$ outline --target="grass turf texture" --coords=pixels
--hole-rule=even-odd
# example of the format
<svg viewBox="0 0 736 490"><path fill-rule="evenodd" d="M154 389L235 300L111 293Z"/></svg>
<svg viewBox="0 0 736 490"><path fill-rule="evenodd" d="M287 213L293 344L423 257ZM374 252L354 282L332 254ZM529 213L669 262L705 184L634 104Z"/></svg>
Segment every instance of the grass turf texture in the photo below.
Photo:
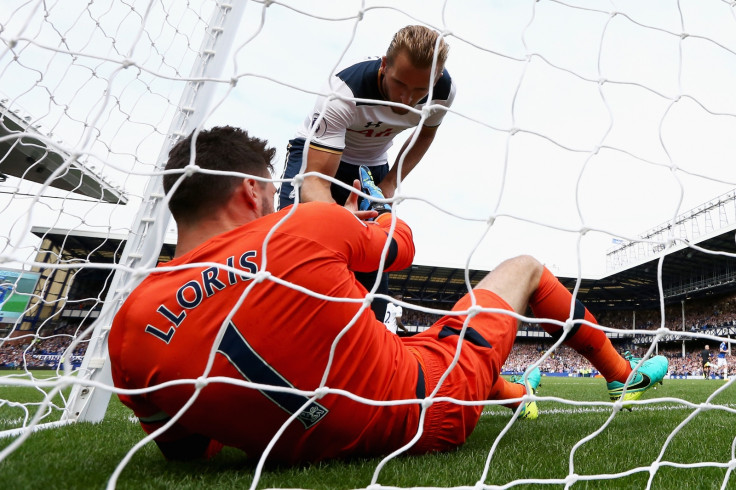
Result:
<svg viewBox="0 0 736 490"><path fill-rule="evenodd" d="M82 423L35 433L0 464L0 488L104 488L116 465L144 433L130 418L130 412L113 396L105 421L99 424ZM563 479L568 475L571 450L577 442L601 428L613 412L610 406L578 406L552 401L540 401L540 419L517 421L501 440L492 457L486 484L502 486L516 480L539 479L548 480L547 484L521 484L513 488L563 488L565 484L549 484L550 479ZM580 476L614 474L650 465L658 457L668 435L695 410L671 401L634 407L633 411L620 411L601 433L578 448L574 454L574 473ZM489 406L468 442L454 452L421 456L403 456L390 461L379 474L378 483L388 486L472 487L481 477L491 446L510 419L511 410ZM209 462L166 463L152 443L136 454L120 476L117 487L143 489L247 488L252 482L256 462L248 460L237 450L227 449ZM675 435L665 451L662 460L675 463L730 462L736 415L723 410L708 410L700 413ZM259 481L258 488L361 488L369 485L379 459L357 459L349 461L333 461L292 468L266 468ZM705 489L720 488L727 469L714 467L682 468L661 465L654 477L651 488ZM606 389L602 380L586 378L545 378L539 395L578 401L606 402ZM679 398L694 403L703 403L725 381L687 380L665 380L665 385L645 396L645 400L656 397ZM647 470L609 480L579 481L573 488L645 488L650 475ZM38 395L23 389L1 387L0 399L37 401ZM730 387L713 400L713 404L736 408L736 387ZM0 421L18 418L17 408L0 405ZM0 439L0 450L10 444L12 439ZM736 488L733 476L726 487Z"/></svg>

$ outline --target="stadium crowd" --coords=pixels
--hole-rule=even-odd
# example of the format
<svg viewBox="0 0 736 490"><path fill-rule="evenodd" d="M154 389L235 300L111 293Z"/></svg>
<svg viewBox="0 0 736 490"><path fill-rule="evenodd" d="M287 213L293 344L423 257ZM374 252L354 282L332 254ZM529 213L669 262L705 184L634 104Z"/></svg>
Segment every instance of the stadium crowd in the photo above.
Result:
<svg viewBox="0 0 736 490"><path fill-rule="evenodd" d="M686 304L685 329L694 332L705 331L715 328L736 325L736 295L716 299L690 303ZM635 315L630 311L618 311L610 310L596 316L600 323L612 328L631 329L636 325L636 329L646 329L651 330L661 328L660 310L651 310L637 311ZM675 331L683 331L682 305L670 305L665 308L665 327Z"/></svg>
<svg viewBox="0 0 736 490"><path fill-rule="evenodd" d="M716 328L736 325L736 295L716 300L690 304L686 306L685 329L691 332L704 332ZM688 343L685 358L682 354L681 341L669 344L661 344L658 353L667 356L670 361L670 376L702 376L703 372L700 354L704 343L696 341ZM630 331L636 322L636 329L645 330L654 330L660 327L660 310L650 310L633 312L611 310L596 316L599 322L607 327ZM589 362L572 349L561 345L544 360L539 366L542 372L581 375L596 374ZM517 341L503 368L504 373L522 373L526 367L540 358L553 344L548 337L544 342ZM405 308L402 319L411 332L420 331L434 323L440 316ZM666 308L665 313L667 319L665 326L674 331L683 331L681 306L674 305ZM617 345L621 352L629 350L636 355L643 355L644 351L627 342ZM520 330L537 331L543 330L535 324L521 323ZM731 370L736 370L735 357L728 354L725 358ZM717 343L713 343L713 362L714 366L717 352ZM720 374L713 367L712 374Z"/></svg>
<svg viewBox="0 0 736 490"><path fill-rule="evenodd" d="M686 304L685 329L692 332L700 332L715 328L729 326L736 326L736 294L718 299ZM634 312L627 310L612 310L594 313L599 323L607 327L625 330L632 330L635 323L636 329L645 330L653 330L661 327L660 310L642 310ZM439 315L430 314L421 311L404 308L403 320L405 324L416 327L420 330L429 326L439 319ZM665 308L666 321L664 326L674 331L683 331L683 325L681 305L671 305ZM520 330L543 330L534 324L522 323ZM422 305L428 307L439 308L435 305Z"/></svg>
<svg viewBox="0 0 736 490"><path fill-rule="evenodd" d="M556 373L580 376L595 375L597 373L586 359L569 347L562 345L553 351L539 366L540 370L544 373ZM660 348L657 353L666 356L669 360L669 376L703 376L703 371L700 353L702 349L702 343L695 348L689 347L685 357L682 357L682 347ZM526 367L539 360L552 345L550 341L540 343L517 341L503 368L504 373L522 374ZM618 345L620 352L630 351L636 356L640 356L645 353L643 349L637 349L628 344ZM729 373L736 370L736 357L727 354L726 358L729 368ZM711 374L716 376L723 373L715 368L717 350L713 350Z"/></svg>
<svg viewBox="0 0 736 490"><path fill-rule="evenodd" d="M64 324L47 333L43 331L35 335L31 332L9 339L0 339L0 369L21 369L25 367L29 369L56 369L64 359L65 353L72 342L78 328ZM81 342L70 356L73 365L80 364L86 349L87 342Z"/></svg>
<svg viewBox="0 0 736 490"><path fill-rule="evenodd" d="M686 308L685 321L685 329L691 332L701 332L720 327L736 326L736 294L714 301L688 304ZM612 310L599 313L594 313L599 323L607 327L625 330L632 330L635 324L637 330L655 330L661 326L659 310L642 310L635 313L629 310ZM431 325L441 317L421 311L404 308L404 324L414 326L421 330ZM675 331L683 331L682 309L680 305L672 305L665 308L665 327ZM542 328L534 324L522 323L520 330L542 330ZM437 306L431 306L427 307L437 308Z"/></svg>
<svg viewBox="0 0 736 490"><path fill-rule="evenodd" d="M558 373L572 375L592 375L597 374L590 363L573 349L562 344L552 351L539 366L540 370L544 373ZM526 367L540 359L553 344L549 341L544 343L517 342L503 367L503 372L516 373L523 373Z"/></svg>

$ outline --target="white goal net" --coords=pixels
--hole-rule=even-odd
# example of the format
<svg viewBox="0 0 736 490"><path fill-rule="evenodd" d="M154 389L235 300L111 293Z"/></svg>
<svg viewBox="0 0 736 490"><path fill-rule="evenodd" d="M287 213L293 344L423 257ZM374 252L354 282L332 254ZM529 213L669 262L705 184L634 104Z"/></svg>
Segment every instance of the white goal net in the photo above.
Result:
<svg viewBox="0 0 736 490"><path fill-rule="evenodd" d="M2 465L24 451L37 429L103 420L116 391L111 380L106 341L114 314L130 292L158 263L172 258L177 234L167 210L160 176L170 147L196 129L232 124L268 141L277 151L275 177L281 174L287 144L331 74L356 60L383 55L394 32L408 24L424 24L441 32L451 48L446 67L459 89L425 159L398 188L393 210L413 228L417 251L415 265L490 271L503 260L523 253L535 256L559 277L595 279L656 258L653 274L660 278L669 253L686 248L731 261L734 250L706 250L698 242L736 229L736 137L736 3L724 0L600 1L375 1L165 0L4 0L0 8L0 432L0 481L13 481ZM548 400L573 410L599 409L612 413L597 429L583 434L561 458L570 460L565 473L553 477L490 477L498 449L519 425L512 420L482 445L482 466L463 483L439 485L472 487L488 480L505 487L526 483L572 484L582 480L614 480L640 471L654 477L661 466L679 466L665 458L668 445L691 418L672 428L655 457L622 470L578 476L574 463L577 451L616 422L620 408L609 403L602 388L599 402L549 395ZM730 330L684 330L684 310L664 308L667 292L661 287L661 314L646 329L629 320L602 324L611 337L628 343L639 334L641 353L655 354L677 333L683 356L691 355L697 342L730 343ZM707 401L691 402L682 392L662 396L696 413L713 408L733 416L734 408L714 393ZM404 299L409 319L420 325L436 317L446 306ZM126 464L148 440L142 433L107 476L110 487L125 481ZM565 352L547 338L546 349L531 350L528 360L542 366ZM713 467L725 470L724 489L736 458L712 460L706 452L693 469ZM360 485L382 484L382 469L394 456L375 460L372 476ZM267 454L254 471L251 487L258 487ZM650 397L641 406L655 407L664 400ZM488 416L504 416L490 400ZM390 161L404 142L400 136L391 151ZM544 417L545 392L536 396Z"/></svg>

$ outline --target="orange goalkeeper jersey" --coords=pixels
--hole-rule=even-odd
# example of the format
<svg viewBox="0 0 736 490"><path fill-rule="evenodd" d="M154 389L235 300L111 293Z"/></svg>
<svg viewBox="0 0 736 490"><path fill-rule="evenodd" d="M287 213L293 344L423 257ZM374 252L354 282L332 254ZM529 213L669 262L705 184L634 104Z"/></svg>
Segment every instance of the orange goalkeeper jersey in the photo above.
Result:
<svg viewBox="0 0 736 490"><path fill-rule="evenodd" d="M325 386L373 401L415 399L424 383L416 359L367 307L350 329L346 329L362 305L345 299L363 299L367 292L350 271L372 271L378 269L392 218L387 213L372 223L362 222L340 205L314 202L299 205L292 216L279 224L292 207L269 215L211 239L185 255L160 265L131 293L116 316L108 339L114 383L119 388L138 389L182 379L194 380L203 375L210 356L215 355L208 378L225 377L241 384L228 384L221 379L209 382L173 427L156 440L160 445L189 440L193 436L242 449L251 456L258 456L289 417L295 416L270 453L269 460L293 462L356 454L366 455L384 453L406 443L417 431L420 408L415 404L376 406L358 402L343 394L328 394L313 401L307 394L286 391L292 388L309 392L319 387L326 373ZM163 425L191 398L195 390L193 383L173 385L147 393L119 396L135 413L148 433ZM387 271L408 268L414 257L414 247L410 228L397 218L385 262ZM330 349L340 335L330 363Z"/></svg>

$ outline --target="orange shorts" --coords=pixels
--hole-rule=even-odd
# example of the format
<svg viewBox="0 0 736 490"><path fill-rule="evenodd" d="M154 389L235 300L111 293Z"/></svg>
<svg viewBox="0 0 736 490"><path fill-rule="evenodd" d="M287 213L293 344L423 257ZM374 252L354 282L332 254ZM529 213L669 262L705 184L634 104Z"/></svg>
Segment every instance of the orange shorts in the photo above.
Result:
<svg viewBox="0 0 736 490"><path fill-rule="evenodd" d="M457 363L443 381L435 397L445 397L466 401L486 401L492 386L500 375L501 369L512 348L517 333L517 319L507 314L483 312L470 319L462 344L458 345L459 335L467 316L444 316L429 329L417 335L402 338L407 348L416 355L424 372L427 396L432 394L455 357L457 349L461 346L461 352ZM475 428L483 409L483 405L463 405L447 401L437 401L430 406L425 417L423 435L409 452L418 453L449 450L462 445ZM513 311L506 301L488 290L474 290L477 305L488 308L495 308ZM452 311L468 310L472 303L467 293L454 307Z"/></svg>

